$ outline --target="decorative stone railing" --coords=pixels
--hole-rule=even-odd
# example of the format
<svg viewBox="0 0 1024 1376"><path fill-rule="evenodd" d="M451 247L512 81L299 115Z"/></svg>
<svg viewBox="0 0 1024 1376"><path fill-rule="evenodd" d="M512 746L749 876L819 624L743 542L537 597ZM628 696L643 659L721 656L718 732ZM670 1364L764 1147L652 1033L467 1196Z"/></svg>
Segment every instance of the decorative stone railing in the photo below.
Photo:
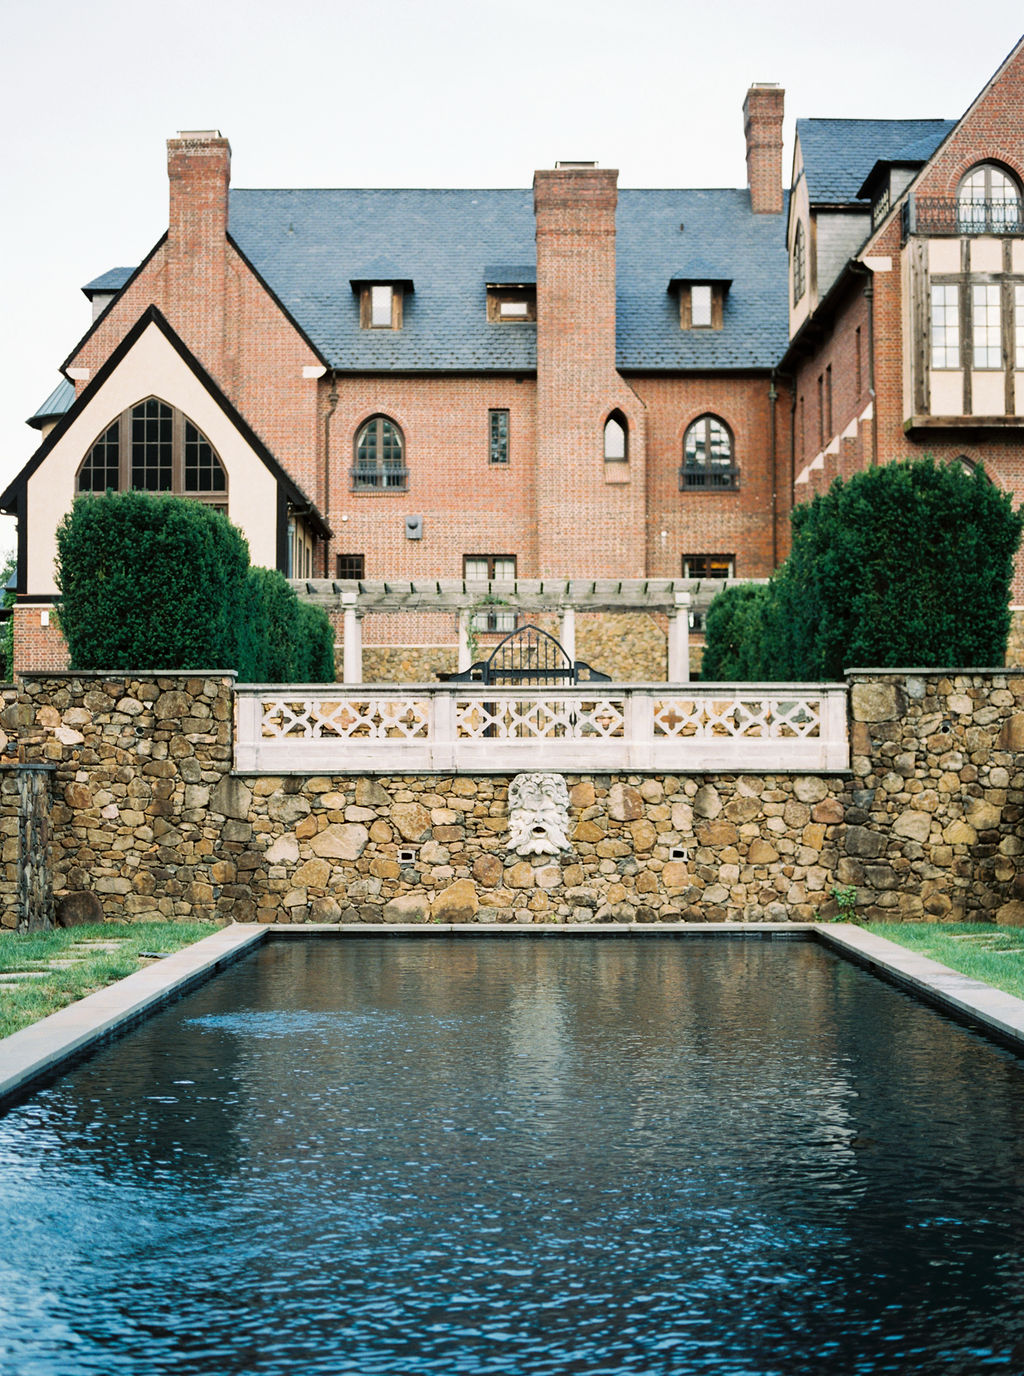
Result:
<svg viewBox="0 0 1024 1376"><path fill-rule="evenodd" d="M498 688L458 690L439 685L336 687L246 688L236 691L235 769L244 773L290 774L515 773L525 770L626 771L654 773L733 772L830 772L849 768L846 688L835 685L606 685L565 689Z"/></svg>

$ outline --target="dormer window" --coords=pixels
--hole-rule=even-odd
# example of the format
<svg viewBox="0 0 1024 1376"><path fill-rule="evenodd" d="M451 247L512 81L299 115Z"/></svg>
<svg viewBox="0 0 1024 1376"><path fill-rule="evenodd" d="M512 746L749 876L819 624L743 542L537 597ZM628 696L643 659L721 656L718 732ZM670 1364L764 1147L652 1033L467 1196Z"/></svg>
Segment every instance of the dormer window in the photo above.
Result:
<svg viewBox="0 0 1024 1376"><path fill-rule="evenodd" d="M723 326L723 309L725 296L731 284L730 280L709 274L702 278L678 275L670 280L668 290L679 292L680 328L684 330L721 330Z"/></svg>
<svg viewBox="0 0 1024 1376"><path fill-rule="evenodd" d="M487 311L487 319L492 322L514 324L528 323L536 320L536 269L529 265L502 265L485 268L485 276Z"/></svg>
<svg viewBox="0 0 1024 1376"><path fill-rule="evenodd" d="M361 295L361 327L367 329L376 329L399 330L402 325L402 292L400 287L388 284L369 284L363 288Z"/></svg>
<svg viewBox="0 0 1024 1376"><path fill-rule="evenodd" d="M499 288L491 286L487 293L487 312L488 320L503 323L523 323L536 321L536 291L534 287Z"/></svg>
<svg viewBox="0 0 1024 1376"><path fill-rule="evenodd" d="M352 290L359 296L360 310L360 328L371 330L401 330L403 323L403 304L405 296L413 294L413 280L404 275L399 265L379 258L349 279Z"/></svg>

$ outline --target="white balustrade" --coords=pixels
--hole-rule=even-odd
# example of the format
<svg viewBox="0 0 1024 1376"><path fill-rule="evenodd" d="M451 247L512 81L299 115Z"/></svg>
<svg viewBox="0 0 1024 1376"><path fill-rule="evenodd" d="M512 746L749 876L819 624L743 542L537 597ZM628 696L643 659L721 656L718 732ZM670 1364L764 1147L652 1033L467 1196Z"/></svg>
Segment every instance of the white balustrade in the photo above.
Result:
<svg viewBox="0 0 1024 1376"><path fill-rule="evenodd" d="M353 693L351 685L247 688L238 689L234 768L243 773L302 774L503 773L538 770L658 773L750 772L795 773L839 771L849 768L846 688L840 685L580 685L573 688L486 688L476 685L365 686Z"/></svg>

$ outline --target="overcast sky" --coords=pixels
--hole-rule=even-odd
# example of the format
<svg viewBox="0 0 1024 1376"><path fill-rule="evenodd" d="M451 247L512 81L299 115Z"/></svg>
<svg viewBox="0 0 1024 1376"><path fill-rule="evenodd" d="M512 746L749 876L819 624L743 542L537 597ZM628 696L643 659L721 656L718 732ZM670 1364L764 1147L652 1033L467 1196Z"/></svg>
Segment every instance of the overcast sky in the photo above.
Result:
<svg viewBox="0 0 1024 1376"><path fill-rule="evenodd" d="M533 171L560 159L594 159L618 170L624 186L741 186L745 181L741 104L751 81L775 81L786 87L785 172L788 177L795 117L958 118L1022 33L1024 12L1019 0L984 0L968 27L962 0L900 1L869 11L824 0L721 0L717 7L705 0L520 0L515 5L482 0L165 0L1 1L0 91L6 212L0 219L6 311L0 346L0 485L6 485L34 450L39 436L23 423L59 381L58 366L88 325L89 307L79 287L111 266L137 264L167 227L165 140L179 129L218 127L231 140L235 186L530 186ZM0 549L13 543L0 522Z"/></svg>

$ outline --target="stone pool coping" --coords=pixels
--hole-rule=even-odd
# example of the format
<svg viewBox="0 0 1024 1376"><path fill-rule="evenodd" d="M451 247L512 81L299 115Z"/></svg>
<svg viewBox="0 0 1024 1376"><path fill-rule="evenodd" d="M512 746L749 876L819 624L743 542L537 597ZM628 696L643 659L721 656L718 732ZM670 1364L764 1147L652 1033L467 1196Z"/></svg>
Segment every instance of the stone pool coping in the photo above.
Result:
<svg viewBox="0 0 1024 1376"><path fill-rule="evenodd" d="M0 1041L0 1106L32 1085L200 983L266 940L295 939L312 935L342 937L450 935L469 940L479 937L594 936L703 936L721 934L751 938L778 936L813 940L888 979L1024 1054L1024 1001L854 925L810 923L548 924L358 924L232 924Z"/></svg>

